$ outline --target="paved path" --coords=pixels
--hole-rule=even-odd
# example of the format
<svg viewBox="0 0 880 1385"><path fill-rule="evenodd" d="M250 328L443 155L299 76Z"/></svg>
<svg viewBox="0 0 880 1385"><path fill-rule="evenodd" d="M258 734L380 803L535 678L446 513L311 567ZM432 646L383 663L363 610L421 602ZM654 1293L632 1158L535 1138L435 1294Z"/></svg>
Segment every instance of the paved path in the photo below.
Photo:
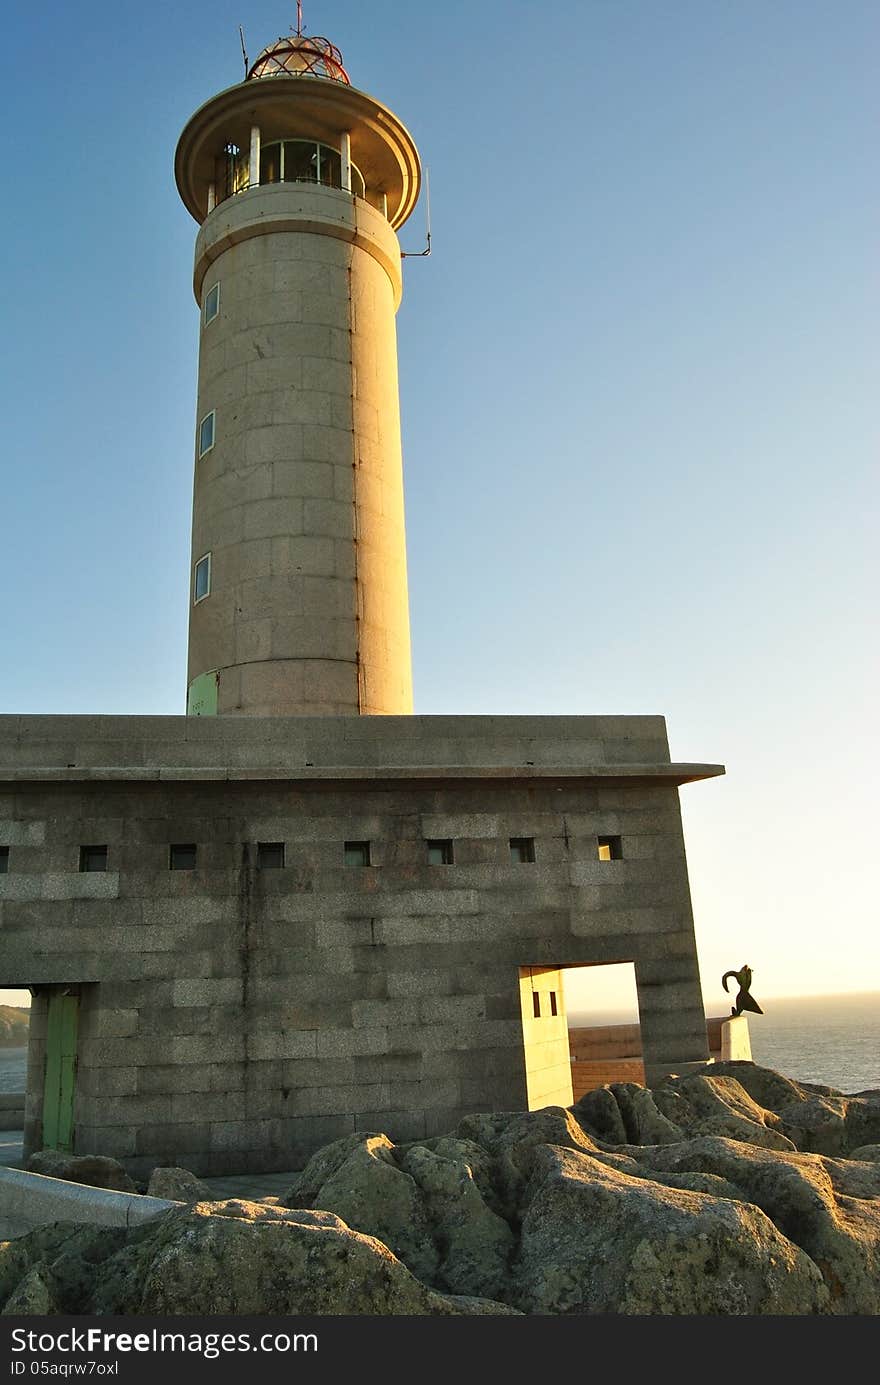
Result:
<svg viewBox="0 0 880 1385"><path fill-rule="evenodd" d="M22 1158L23 1136L23 1131L0 1131L0 1166L20 1167Z"/></svg>

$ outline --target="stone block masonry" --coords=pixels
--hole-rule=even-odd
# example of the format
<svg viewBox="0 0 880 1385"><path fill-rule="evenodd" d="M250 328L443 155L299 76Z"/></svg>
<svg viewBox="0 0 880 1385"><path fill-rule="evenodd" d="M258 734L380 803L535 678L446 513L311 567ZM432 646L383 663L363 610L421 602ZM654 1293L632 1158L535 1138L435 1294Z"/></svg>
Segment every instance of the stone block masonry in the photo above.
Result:
<svg viewBox="0 0 880 1385"><path fill-rule="evenodd" d="M395 1140L436 1133L475 1109L522 1109L562 1100L565 1090L564 968L619 961L635 962L646 1066L654 1073L706 1062L707 1052L677 787L721 772L718 766L670 764L662 718L324 717L309 718L0 717L0 840L10 843L7 874L0 875L0 985L34 987L25 1135L26 1153L42 1144L51 996L63 990L79 997L71 1137L76 1151L115 1155L139 1178L159 1163L181 1163L201 1175L294 1168L326 1141L355 1130L383 1129ZM107 845L106 870L81 871L80 847ZM596 838L610 832L621 838L622 858L599 862ZM173 844L196 846L193 868L170 869ZM540 978L542 1013L524 1011L538 982L521 989L521 977ZM260 844L283 844L283 864L261 864ZM363 864L346 863L345 844L368 843Z"/></svg>

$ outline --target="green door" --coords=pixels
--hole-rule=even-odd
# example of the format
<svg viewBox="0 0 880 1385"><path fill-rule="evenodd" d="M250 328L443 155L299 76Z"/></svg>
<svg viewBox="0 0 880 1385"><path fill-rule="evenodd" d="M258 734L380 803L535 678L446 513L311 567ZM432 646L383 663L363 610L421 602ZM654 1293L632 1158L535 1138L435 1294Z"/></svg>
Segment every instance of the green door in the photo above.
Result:
<svg viewBox="0 0 880 1385"><path fill-rule="evenodd" d="M48 1002L46 1062L43 1113L43 1147L69 1152L73 1151L73 1109L75 1085L78 1008L78 996L53 990Z"/></svg>

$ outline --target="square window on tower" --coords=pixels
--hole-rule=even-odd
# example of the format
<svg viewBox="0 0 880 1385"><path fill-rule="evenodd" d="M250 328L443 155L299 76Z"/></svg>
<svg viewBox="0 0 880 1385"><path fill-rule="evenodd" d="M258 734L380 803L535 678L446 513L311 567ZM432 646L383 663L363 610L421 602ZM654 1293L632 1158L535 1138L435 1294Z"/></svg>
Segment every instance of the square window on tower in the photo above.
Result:
<svg viewBox="0 0 880 1385"><path fill-rule="evenodd" d="M215 446L215 412L213 410L200 421L198 440L198 454L200 459Z"/></svg>
<svg viewBox="0 0 880 1385"><path fill-rule="evenodd" d="M217 317L219 312L220 292L220 284L218 280L207 292L204 303L204 324L207 325Z"/></svg>
<svg viewBox="0 0 880 1385"><path fill-rule="evenodd" d="M211 585L211 554L209 553L200 558L196 564L194 573L193 602L195 604L207 597L210 593Z"/></svg>

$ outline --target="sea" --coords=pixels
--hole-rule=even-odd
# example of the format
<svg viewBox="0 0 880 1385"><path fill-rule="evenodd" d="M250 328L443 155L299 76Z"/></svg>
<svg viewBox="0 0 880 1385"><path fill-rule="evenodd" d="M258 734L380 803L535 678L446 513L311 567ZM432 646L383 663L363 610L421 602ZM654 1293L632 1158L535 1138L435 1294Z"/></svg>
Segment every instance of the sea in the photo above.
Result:
<svg viewBox="0 0 880 1385"><path fill-rule="evenodd" d="M880 1089L880 991L853 994L761 1000L764 1015L748 1015L753 1060L757 1063L800 1081L827 1086L848 1094ZM23 1092L25 1088L26 1048L0 1049L0 1093ZM569 1014L571 1027L596 1023L630 1023L637 1017L623 1012L607 1012L601 1015Z"/></svg>
<svg viewBox="0 0 880 1385"><path fill-rule="evenodd" d="M798 1081L827 1086L848 1094L880 1089L880 991L849 994L771 999L759 997L764 1015L748 1015L752 1057L755 1063L775 1070ZM637 1015L617 1012L612 1016L569 1015L569 1025L636 1022Z"/></svg>

